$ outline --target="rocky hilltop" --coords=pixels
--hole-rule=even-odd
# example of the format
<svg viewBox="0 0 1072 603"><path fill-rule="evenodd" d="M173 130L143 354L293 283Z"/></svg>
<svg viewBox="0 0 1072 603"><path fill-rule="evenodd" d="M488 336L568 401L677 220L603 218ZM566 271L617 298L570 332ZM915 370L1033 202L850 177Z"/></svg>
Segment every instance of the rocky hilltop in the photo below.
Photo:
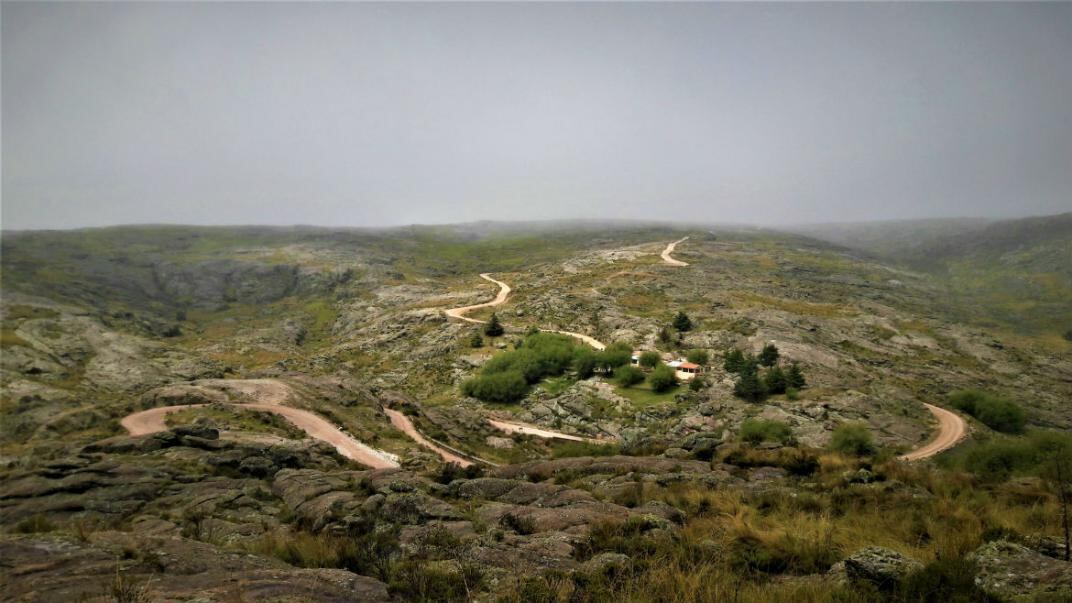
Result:
<svg viewBox="0 0 1072 603"><path fill-rule="evenodd" d="M944 252L947 271L923 265L910 253L854 249L804 236L763 230L582 223L365 230L145 227L3 235L0 359L0 599L16 601L486 601L756 600L795 601L1066 600L1072 580L1060 518L1072 460L1072 347L1058 318L1069 308L1054 297L1024 308L1024 320L1003 320L1009 299L990 307L993 279L960 296L956 286L995 258L1050 258L1068 248L1071 237L1026 225L995 241ZM930 460L910 464L895 457L930 441L939 427L924 402L953 410L971 433L966 441ZM659 388L653 378L661 363L687 356L702 365L701 377ZM503 368L525 376L508 400L465 385ZM480 323L448 318L444 310L492 301L500 289L483 272L512 288L503 305L474 309L465 317L502 324L501 336ZM763 392L742 387L749 371L723 359L729 351L750 359ZM654 353L652 368L623 368L631 354ZM799 371L803 382L777 386L774 371ZM668 242L679 241L670 264L660 257ZM541 329L588 337L535 335ZM1063 287L1059 276L1037 282ZM958 236L942 226L936 238Z"/></svg>

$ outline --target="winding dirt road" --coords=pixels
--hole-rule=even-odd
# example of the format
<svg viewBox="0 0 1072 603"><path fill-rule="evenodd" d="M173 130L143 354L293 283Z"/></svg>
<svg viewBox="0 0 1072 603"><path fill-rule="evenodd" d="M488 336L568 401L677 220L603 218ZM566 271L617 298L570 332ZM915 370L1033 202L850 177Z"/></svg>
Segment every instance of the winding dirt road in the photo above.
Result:
<svg viewBox="0 0 1072 603"><path fill-rule="evenodd" d="M674 251L677 245L683 242L690 237L686 236L676 241L669 243L661 254L661 257L665 263L674 266L688 266L688 263L673 258L671 255Z"/></svg>
<svg viewBox="0 0 1072 603"><path fill-rule="evenodd" d="M478 304L445 310L448 317L454 318L473 323L480 324L484 324L486 321L470 318L464 315L471 311L487 307L497 306L503 304L506 300L511 290L510 286L503 282L492 278L489 273L481 273L480 277L498 285L500 290L496 297L491 301Z"/></svg>
<svg viewBox="0 0 1072 603"><path fill-rule="evenodd" d="M455 463L463 467L468 467L474 463L444 448L429 440L419 433L409 417L399 411L391 409L385 409L384 411L389 417L391 422L394 427L408 436L422 446L431 450L436 453L442 458L449 463Z"/></svg>
<svg viewBox="0 0 1072 603"><path fill-rule="evenodd" d="M313 438L331 444L342 456L375 469L396 468L400 466L395 456L371 447L351 437L322 417L310 411L282 405L280 401L289 399L292 390L285 384L274 380L262 379L258 380L207 380L199 384L205 386L213 386L243 393L255 401L245 403L236 403L235 406L280 415ZM120 423L133 436L143 436L167 430L166 418L168 414L188 409L206 406L204 403L158 407L134 413L123 418Z"/></svg>
<svg viewBox="0 0 1072 603"><path fill-rule="evenodd" d="M948 410L929 404L924 404L939 422L939 432L933 440L923 446L903 455L897 458L906 461L916 461L932 457L956 445L967 436L968 429L967 424L960 416Z"/></svg>

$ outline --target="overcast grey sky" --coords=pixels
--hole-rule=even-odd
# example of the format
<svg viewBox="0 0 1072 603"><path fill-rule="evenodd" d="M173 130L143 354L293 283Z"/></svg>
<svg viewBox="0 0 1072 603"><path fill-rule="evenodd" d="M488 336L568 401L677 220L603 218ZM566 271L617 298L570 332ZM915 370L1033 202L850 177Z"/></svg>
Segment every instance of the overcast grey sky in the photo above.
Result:
<svg viewBox="0 0 1072 603"><path fill-rule="evenodd" d="M2 216L4 228L70 227L132 223L383 225L496 219L641 218L770 224L950 216L1011 216L1072 211L1072 4L189 4L2 4Z"/></svg>

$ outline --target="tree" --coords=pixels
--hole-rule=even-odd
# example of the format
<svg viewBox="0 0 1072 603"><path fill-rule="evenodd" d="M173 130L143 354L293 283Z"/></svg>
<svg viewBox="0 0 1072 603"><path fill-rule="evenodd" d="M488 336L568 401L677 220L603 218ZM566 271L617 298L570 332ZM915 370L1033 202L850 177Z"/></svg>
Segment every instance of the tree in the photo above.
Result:
<svg viewBox="0 0 1072 603"><path fill-rule="evenodd" d="M788 386L799 390L807 385L805 378L798 364L794 362L789 368L786 376L788 384Z"/></svg>
<svg viewBox="0 0 1072 603"><path fill-rule="evenodd" d="M759 379L757 370L752 370L742 370L738 379L735 384L734 393L737 396L747 401L754 402L765 400L767 393L764 383Z"/></svg>
<svg viewBox="0 0 1072 603"><path fill-rule="evenodd" d="M780 355L778 348L772 343L768 343L764 347L759 357L759 361L763 366L772 367L777 363Z"/></svg>
<svg viewBox="0 0 1072 603"><path fill-rule="evenodd" d="M697 392L704 388L707 384L705 380L701 377L696 377L689 382L689 387L690 391Z"/></svg>
<svg viewBox="0 0 1072 603"><path fill-rule="evenodd" d="M661 360L659 353L652 351L644 351L639 358L639 364L644 367L651 369L656 367L656 366Z"/></svg>
<svg viewBox="0 0 1072 603"><path fill-rule="evenodd" d="M873 437L867 426L861 423L844 423L835 428L833 433L830 446L833 450L845 454L856 456L866 456L876 453L876 448Z"/></svg>
<svg viewBox="0 0 1072 603"><path fill-rule="evenodd" d="M660 364L653 369L648 379L651 387L655 392L665 392L677 385L677 379L675 371L672 367L664 364Z"/></svg>
<svg viewBox="0 0 1072 603"><path fill-rule="evenodd" d="M708 352L702 349L695 349L688 352L686 359L690 362L700 365L707 365L710 359Z"/></svg>
<svg viewBox="0 0 1072 603"><path fill-rule="evenodd" d="M504 334L504 329L497 316L497 314L493 313L484 328L484 334L490 337L497 337Z"/></svg>
<svg viewBox="0 0 1072 603"><path fill-rule="evenodd" d="M631 365L620 366L615 372L615 375L620 385L624 387L629 387L643 381L644 379L644 375L642 371Z"/></svg>
<svg viewBox="0 0 1072 603"><path fill-rule="evenodd" d="M684 311L679 311L672 321L672 326L680 332L690 331L692 327L692 321Z"/></svg>
<svg viewBox="0 0 1072 603"><path fill-rule="evenodd" d="M788 385L786 375L780 367L776 366L768 370L764 380L767 391L772 394L781 394L785 393Z"/></svg>
<svg viewBox="0 0 1072 603"><path fill-rule="evenodd" d="M579 347L574 351L573 368L577 373L578 379L586 379L592 376L598 363L597 355L591 350L585 347Z"/></svg>
<svg viewBox="0 0 1072 603"><path fill-rule="evenodd" d="M528 392L528 383L521 371L513 370L483 375L466 380L462 385L462 392L467 396L474 397L486 402L509 403L521 400Z"/></svg>
<svg viewBox="0 0 1072 603"><path fill-rule="evenodd" d="M483 339L479 331L475 331L472 335L469 340L469 346L473 348L478 348L483 347L484 344Z"/></svg>
<svg viewBox="0 0 1072 603"><path fill-rule="evenodd" d="M612 371L623 365L629 365L632 354L632 349L630 345L620 342L616 342L606 347L604 351L599 354L597 360L597 364L605 370Z"/></svg>
<svg viewBox="0 0 1072 603"><path fill-rule="evenodd" d="M745 359L742 351L736 348L731 348L724 353L724 358L723 367L727 372L736 373L740 371Z"/></svg>

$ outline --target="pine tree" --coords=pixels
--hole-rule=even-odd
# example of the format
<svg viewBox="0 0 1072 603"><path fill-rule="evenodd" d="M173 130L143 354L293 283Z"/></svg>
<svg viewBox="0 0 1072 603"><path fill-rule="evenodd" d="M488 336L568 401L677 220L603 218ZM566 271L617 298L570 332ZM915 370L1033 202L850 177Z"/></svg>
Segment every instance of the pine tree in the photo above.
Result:
<svg viewBox="0 0 1072 603"><path fill-rule="evenodd" d="M692 327L692 321L683 311L679 311L673 320L672 325L674 328L680 332L689 331Z"/></svg>
<svg viewBox="0 0 1072 603"><path fill-rule="evenodd" d="M661 343L666 344L670 343L671 339L671 335L668 329L664 325L660 330L658 334L658 338Z"/></svg>
<svg viewBox="0 0 1072 603"><path fill-rule="evenodd" d="M739 372L744 362L744 354L738 348L731 348L724 353L724 358L723 367L727 372L734 373Z"/></svg>
<svg viewBox="0 0 1072 603"><path fill-rule="evenodd" d="M768 371L765 377L765 383L767 391L772 394L784 394L788 385L786 375L780 367L775 366Z"/></svg>
<svg viewBox="0 0 1072 603"><path fill-rule="evenodd" d="M469 341L470 347L474 348L478 348L483 347L484 344L483 339L479 331L473 333Z"/></svg>
<svg viewBox="0 0 1072 603"><path fill-rule="evenodd" d="M766 398L767 393L764 385L760 380L756 371L752 370L743 370L735 385L734 392L735 395L747 401L754 402L759 402Z"/></svg>
<svg viewBox="0 0 1072 603"><path fill-rule="evenodd" d="M504 329L499 320L497 314L493 313L490 318L484 329L485 336L496 337L503 335Z"/></svg>
<svg viewBox="0 0 1072 603"><path fill-rule="evenodd" d="M786 378L789 386L798 389L800 389L806 386L806 380L798 364L796 363L792 363L788 370Z"/></svg>
<svg viewBox="0 0 1072 603"><path fill-rule="evenodd" d="M780 355L777 347L772 343L767 343L764 347L759 357L760 363L764 366L771 367L776 364Z"/></svg>

